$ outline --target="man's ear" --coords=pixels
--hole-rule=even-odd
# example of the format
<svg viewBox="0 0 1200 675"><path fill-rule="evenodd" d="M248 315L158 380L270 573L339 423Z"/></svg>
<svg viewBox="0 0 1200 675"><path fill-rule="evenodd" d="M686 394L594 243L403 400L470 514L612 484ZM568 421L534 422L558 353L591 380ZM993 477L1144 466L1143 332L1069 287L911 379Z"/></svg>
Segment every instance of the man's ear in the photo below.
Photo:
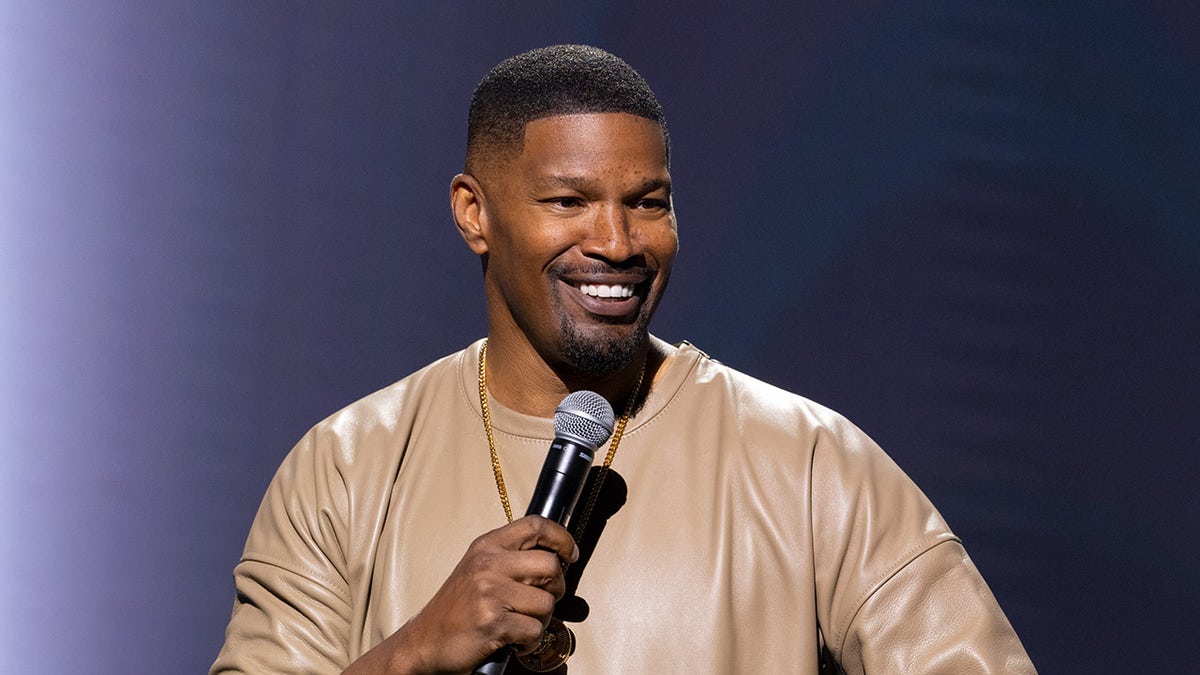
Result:
<svg viewBox="0 0 1200 675"><path fill-rule="evenodd" d="M484 199L479 182L472 175L461 173L453 178L450 188L450 203L454 219L461 236L475 253L482 256L488 252L486 216L484 212Z"/></svg>

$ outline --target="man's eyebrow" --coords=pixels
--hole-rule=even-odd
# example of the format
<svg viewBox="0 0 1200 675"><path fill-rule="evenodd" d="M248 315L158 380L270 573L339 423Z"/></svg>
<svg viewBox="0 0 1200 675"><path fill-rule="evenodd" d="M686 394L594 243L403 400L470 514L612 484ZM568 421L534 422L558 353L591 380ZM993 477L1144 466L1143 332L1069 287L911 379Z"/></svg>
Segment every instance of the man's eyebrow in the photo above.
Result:
<svg viewBox="0 0 1200 675"><path fill-rule="evenodd" d="M545 188L565 188L585 192L594 186L594 181L581 176L558 174L554 174L536 179L535 184ZM645 179L635 187L634 194L646 194L661 189L665 189L669 195L671 191L671 182L669 178L654 177Z"/></svg>
<svg viewBox="0 0 1200 675"><path fill-rule="evenodd" d="M589 181L583 177L579 176L556 174L541 177L535 181L535 184L541 187L554 188L566 188L581 191L585 190L589 185Z"/></svg>
<svg viewBox="0 0 1200 675"><path fill-rule="evenodd" d="M639 194L646 194L661 189L665 190L670 197L672 185L669 178L648 178L639 185Z"/></svg>

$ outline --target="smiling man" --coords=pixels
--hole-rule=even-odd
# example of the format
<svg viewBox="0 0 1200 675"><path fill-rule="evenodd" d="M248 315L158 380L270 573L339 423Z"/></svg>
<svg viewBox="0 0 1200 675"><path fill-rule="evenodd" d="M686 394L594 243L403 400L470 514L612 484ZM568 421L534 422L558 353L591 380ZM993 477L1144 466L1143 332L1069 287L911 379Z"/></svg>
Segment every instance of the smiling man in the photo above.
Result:
<svg viewBox="0 0 1200 675"><path fill-rule="evenodd" d="M466 168L451 183L451 207L462 238L481 259L489 322L488 337L335 414L312 429L286 458L263 501L235 574L238 597L214 673L465 673L508 644L518 653L507 672L648 673L824 672L837 664L848 672L1033 672L1019 641L961 545L926 498L868 437L836 413L723 366L687 343L669 345L647 330L667 285L679 241L672 207L668 133L660 106L643 78L617 57L589 46L556 46L521 54L498 65L479 85L471 103ZM554 433L551 417L562 398L583 388L600 393L621 414L601 468L594 469L569 530L537 515L513 520L510 503L526 504Z"/></svg>
<svg viewBox="0 0 1200 675"><path fill-rule="evenodd" d="M488 136L477 138L468 151L467 171L452 182L452 205L458 226L469 246L482 257L489 314L489 342L493 355L493 396L527 413L549 416L563 396L578 388L589 388L623 402L652 346L647 324L664 292L678 244L671 200L664 131L659 122L622 111L558 115L532 120L524 127L523 143L508 150L513 156L505 158L502 150L478 150L475 145L492 143ZM669 349L664 345L653 345L656 358L661 359Z"/></svg>

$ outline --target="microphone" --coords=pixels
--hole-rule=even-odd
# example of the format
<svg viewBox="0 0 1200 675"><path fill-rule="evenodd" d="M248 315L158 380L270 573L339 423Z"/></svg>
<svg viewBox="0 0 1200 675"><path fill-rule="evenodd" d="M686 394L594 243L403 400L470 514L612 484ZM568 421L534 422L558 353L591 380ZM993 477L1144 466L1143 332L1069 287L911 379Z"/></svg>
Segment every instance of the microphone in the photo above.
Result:
<svg viewBox="0 0 1200 675"><path fill-rule="evenodd" d="M561 525L565 525L581 494L596 451L610 436L614 428L615 415L608 401L594 391L580 390L567 395L557 407L554 418L555 437L542 468L526 515L540 515ZM504 646L476 668L473 675L500 675L504 672L512 652L511 648Z"/></svg>

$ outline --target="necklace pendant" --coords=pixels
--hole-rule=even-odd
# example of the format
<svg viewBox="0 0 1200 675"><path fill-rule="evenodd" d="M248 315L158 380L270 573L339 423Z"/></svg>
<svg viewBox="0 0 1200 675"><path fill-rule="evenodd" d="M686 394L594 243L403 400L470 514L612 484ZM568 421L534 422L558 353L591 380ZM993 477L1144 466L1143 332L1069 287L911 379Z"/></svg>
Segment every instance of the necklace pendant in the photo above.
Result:
<svg viewBox="0 0 1200 675"><path fill-rule="evenodd" d="M540 638L537 646L530 653L516 656L520 663L528 670L534 672L550 672L565 664L575 650L575 635L559 618L551 618L548 626Z"/></svg>

